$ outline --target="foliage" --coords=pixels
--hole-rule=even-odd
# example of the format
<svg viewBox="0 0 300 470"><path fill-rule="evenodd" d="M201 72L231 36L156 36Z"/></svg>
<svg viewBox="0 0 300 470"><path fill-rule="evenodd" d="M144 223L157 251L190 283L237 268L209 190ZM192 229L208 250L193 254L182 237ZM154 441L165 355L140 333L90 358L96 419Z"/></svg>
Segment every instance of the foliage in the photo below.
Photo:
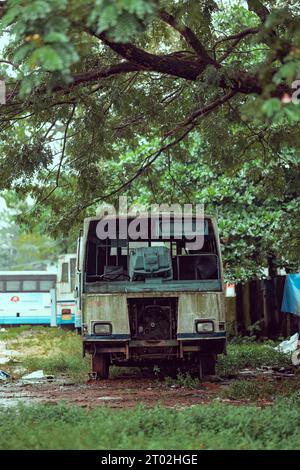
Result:
<svg viewBox="0 0 300 470"><path fill-rule="evenodd" d="M268 400L270 401L283 396L290 396L299 391L299 381L293 378L278 382L266 378L261 380L249 379L251 380L236 380L229 384L229 386L225 388L222 394L225 398L236 400Z"/></svg>
<svg viewBox="0 0 300 470"><path fill-rule="evenodd" d="M197 406L181 411L159 407L149 408L139 406L134 409L120 411L104 406L91 411L78 407L69 407L63 404L51 405L21 406L17 408L0 408L0 448L5 449L74 449L78 450L89 449L164 449L168 450L191 449L253 449L275 450L299 449L299 396L297 392L294 397L278 400L275 405L258 410L256 406L235 406L219 403Z"/></svg>
<svg viewBox="0 0 300 470"><path fill-rule="evenodd" d="M30 195L34 202L30 217L20 211L19 224L29 226L37 223L39 231L51 233L53 237L70 234L73 243L74 235L84 216L93 214L100 201L114 202L119 194L128 194L133 202L202 202L219 218L228 278L239 280L261 275L260 268L272 263L294 269L300 252L299 173L299 131L300 107L292 102L292 87L300 72L299 25L300 11L294 1L271 1L250 0L243 2L195 1L95 0L52 0L8 0L0 9L0 24L3 40L9 35L9 41L2 51L4 62L0 62L0 71L7 84L7 102L0 110L1 133L0 154L0 189L15 192L17 198L25 200Z"/></svg>
<svg viewBox="0 0 300 470"><path fill-rule="evenodd" d="M237 375L239 371L248 368L258 368L263 366L278 367L290 367L290 355L274 350L275 343L269 341L268 343L262 344L255 343L241 344L228 344L228 354L219 356L217 364L217 373L222 376L231 376Z"/></svg>
<svg viewBox="0 0 300 470"><path fill-rule="evenodd" d="M171 387L175 385L175 386L179 386L185 388L195 388L195 389L199 388L200 383L199 379L192 377L190 373L187 373L179 372L174 380L172 377L167 376L164 381L166 386Z"/></svg>
<svg viewBox="0 0 300 470"><path fill-rule="evenodd" d="M89 358L82 358L82 344L81 337L74 332L64 330L60 328L36 327L20 326L22 327L12 328L1 334L1 340L7 341L8 345L14 350L22 354L18 358L24 367L29 371L44 370L46 374L55 375L65 375L78 383L86 380L90 369ZM10 372L15 376L13 364L11 364Z"/></svg>
<svg viewBox="0 0 300 470"><path fill-rule="evenodd" d="M71 252L74 248L74 243L71 237L67 240L63 237L59 240L55 240L48 235L43 227L44 223L41 219L40 225L33 221L30 227L28 223L26 227L16 221L21 210L25 221L29 217L30 205L25 203L19 203L12 194L6 194L7 200L13 209L2 209L1 214L0 243L2 256L0 262L0 269L5 270L41 270L46 269L57 261L58 255L63 252Z"/></svg>

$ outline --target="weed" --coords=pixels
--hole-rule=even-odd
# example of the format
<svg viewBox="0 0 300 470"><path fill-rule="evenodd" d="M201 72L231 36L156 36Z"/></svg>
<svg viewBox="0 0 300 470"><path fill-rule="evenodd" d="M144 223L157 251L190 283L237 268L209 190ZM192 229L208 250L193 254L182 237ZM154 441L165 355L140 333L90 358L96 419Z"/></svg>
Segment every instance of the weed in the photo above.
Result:
<svg viewBox="0 0 300 470"><path fill-rule="evenodd" d="M184 388L199 388L200 384L200 383L199 379L193 377L188 373L184 373L180 371L177 375L176 378L169 377L169 376L165 377L164 382L167 387L170 387L174 385L177 385Z"/></svg>
<svg viewBox="0 0 300 470"><path fill-rule="evenodd" d="M217 373L221 376L232 376L237 374L241 370L247 368L256 368L264 366L279 367L286 367L290 366L290 356L291 355L276 351L273 347L275 344L269 341L267 344L252 343L240 344L232 344L228 345L228 356L222 355L218 356L217 369Z"/></svg>
<svg viewBox="0 0 300 470"><path fill-rule="evenodd" d="M299 380L295 378L287 379L278 382L271 380L259 380L255 379L245 380L237 380L233 382L222 391L222 396L226 398L240 400L247 400L254 401L259 399L271 401L279 397L287 397L292 396L299 390L300 386Z"/></svg>
<svg viewBox="0 0 300 470"><path fill-rule="evenodd" d="M257 407L250 405L238 407L222 403L215 403L208 405L200 405L180 411L161 407L148 408L141 405L134 409L117 410L103 406L90 411L79 407L69 407L63 404L53 405L41 405L6 409L0 408L0 449L123 449L239 449L300 449L300 429L298 424L300 420L299 393L291 398L284 398L276 401L274 405L266 407L257 412Z"/></svg>

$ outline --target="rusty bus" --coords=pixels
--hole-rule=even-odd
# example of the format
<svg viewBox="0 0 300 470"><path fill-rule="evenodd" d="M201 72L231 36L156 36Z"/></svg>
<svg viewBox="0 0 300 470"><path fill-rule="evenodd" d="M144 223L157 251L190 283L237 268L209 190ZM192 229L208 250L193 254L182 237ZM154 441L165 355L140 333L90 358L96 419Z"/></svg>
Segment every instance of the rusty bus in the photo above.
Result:
<svg viewBox="0 0 300 470"><path fill-rule="evenodd" d="M91 355L92 368L95 378L108 378L110 365L127 366L163 366L169 364L178 368L197 368L199 376L214 374L217 355L225 352L226 348L224 301L224 287L220 245L217 226L213 217L204 216L204 241L201 249L191 250L187 248L187 239L183 236L179 238L174 230L176 221L173 215L171 222L173 229L166 237L161 230L161 218L156 221L156 236L150 235L146 241L128 238L100 240L97 236L97 225L100 219L96 217L85 219L84 227L78 242L78 271L77 302L81 317L83 352ZM120 216L116 222L120 224ZM126 223L130 224L130 217Z"/></svg>

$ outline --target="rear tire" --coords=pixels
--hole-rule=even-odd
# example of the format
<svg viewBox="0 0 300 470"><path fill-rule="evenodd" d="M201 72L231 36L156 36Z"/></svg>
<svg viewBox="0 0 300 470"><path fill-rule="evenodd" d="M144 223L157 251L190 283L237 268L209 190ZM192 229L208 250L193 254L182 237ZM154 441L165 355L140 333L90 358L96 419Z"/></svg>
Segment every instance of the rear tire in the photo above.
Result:
<svg viewBox="0 0 300 470"><path fill-rule="evenodd" d="M96 354L92 356L92 370L96 375L96 379L105 379L109 378L109 373L110 359L108 354L100 353L96 353Z"/></svg>
<svg viewBox="0 0 300 470"><path fill-rule="evenodd" d="M212 376L216 374L216 356L214 355L208 355L210 356L206 356L200 357L199 364L199 376L200 380L205 376Z"/></svg>

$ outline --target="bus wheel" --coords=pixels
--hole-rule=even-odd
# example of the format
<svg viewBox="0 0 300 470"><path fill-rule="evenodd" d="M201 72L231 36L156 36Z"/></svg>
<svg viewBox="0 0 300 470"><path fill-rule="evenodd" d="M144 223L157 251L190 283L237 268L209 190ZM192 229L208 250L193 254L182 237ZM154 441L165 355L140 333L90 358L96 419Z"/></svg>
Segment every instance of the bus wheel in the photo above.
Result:
<svg viewBox="0 0 300 470"><path fill-rule="evenodd" d="M203 375L215 375L216 373L216 359L215 355L210 355L205 357L204 357L202 361L202 369Z"/></svg>
<svg viewBox="0 0 300 470"><path fill-rule="evenodd" d="M92 356L92 370L96 375L96 379L107 379L109 376L109 369L110 363L109 356L108 354L100 353L96 353L96 354Z"/></svg>
<svg viewBox="0 0 300 470"><path fill-rule="evenodd" d="M215 355L210 355L208 356L204 356L200 357L199 361L198 370L200 380L205 376L215 375L216 371L216 359Z"/></svg>

